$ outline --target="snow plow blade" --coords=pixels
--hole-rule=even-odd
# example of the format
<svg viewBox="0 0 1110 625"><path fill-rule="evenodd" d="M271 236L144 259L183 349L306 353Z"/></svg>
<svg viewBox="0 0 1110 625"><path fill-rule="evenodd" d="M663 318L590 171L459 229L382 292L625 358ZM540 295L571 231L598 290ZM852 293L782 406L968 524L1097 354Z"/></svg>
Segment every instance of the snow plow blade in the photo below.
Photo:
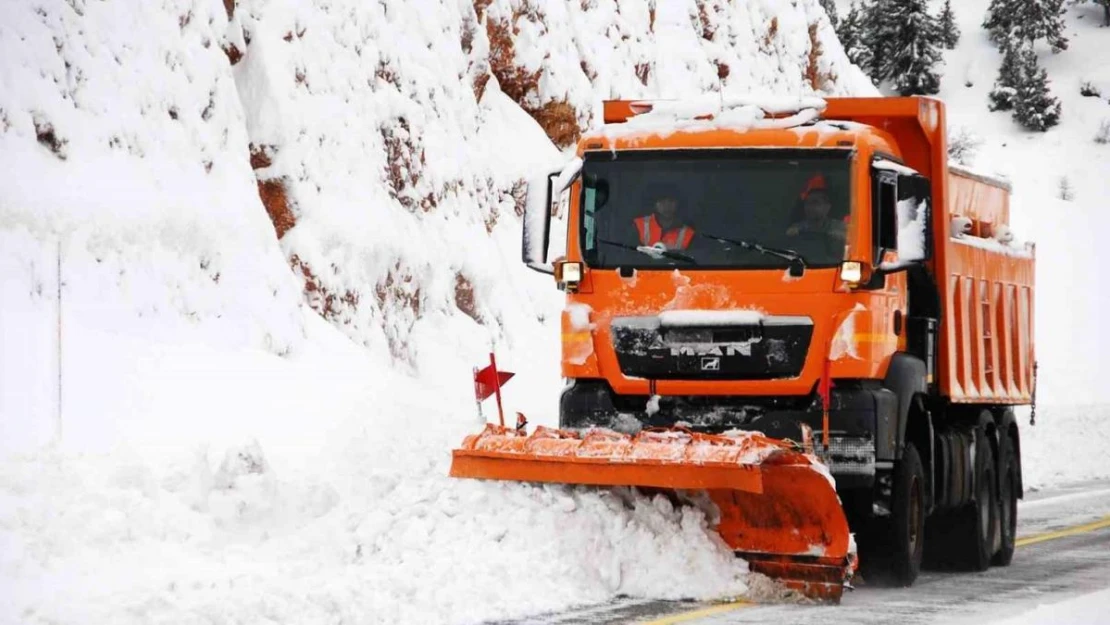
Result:
<svg viewBox="0 0 1110 625"><path fill-rule="evenodd" d="M848 523L827 471L812 454L807 454L796 444L747 432L726 436L701 434L680 429L646 430L634 436L601 429L584 433L540 427L531 435L524 435L512 429L488 424L483 432L466 437L460 449L453 450L451 477L604 486L631 486L649 489L706 491L721 512L717 530L727 545L749 562L750 569L776 579L811 598L839 602L843 589L855 570L855 553L851 553Z"/></svg>

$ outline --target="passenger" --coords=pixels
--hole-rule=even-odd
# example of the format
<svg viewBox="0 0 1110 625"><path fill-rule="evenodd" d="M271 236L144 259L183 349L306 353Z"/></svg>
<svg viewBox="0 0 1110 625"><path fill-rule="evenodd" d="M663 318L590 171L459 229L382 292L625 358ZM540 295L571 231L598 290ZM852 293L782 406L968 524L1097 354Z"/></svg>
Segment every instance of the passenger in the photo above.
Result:
<svg viewBox="0 0 1110 625"><path fill-rule="evenodd" d="M688 248L695 235L693 227L685 223L682 217L676 193L668 187L654 192L653 213L633 219L639 244L645 246L655 246L660 243L669 250L684 250Z"/></svg>
<svg viewBox="0 0 1110 625"><path fill-rule="evenodd" d="M809 179L801 194L802 210L803 218L789 227L785 235L792 237L805 234L815 234L824 235L833 240L843 242L846 238L846 224L842 221L829 218L829 213L832 207L828 194L827 184L823 175L819 173Z"/></svg>

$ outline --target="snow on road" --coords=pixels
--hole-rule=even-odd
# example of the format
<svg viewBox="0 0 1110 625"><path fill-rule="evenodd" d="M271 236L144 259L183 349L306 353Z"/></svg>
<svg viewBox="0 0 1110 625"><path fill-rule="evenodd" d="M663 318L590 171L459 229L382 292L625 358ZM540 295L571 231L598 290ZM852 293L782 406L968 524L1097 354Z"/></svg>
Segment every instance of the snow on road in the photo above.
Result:
<svg viewBox="0 0 1110 625"><path fill-rule="evenodd" d="M830 623L929 625L942 623L952 625L1048 623L1087 625L1110 622L1105 610L1106 587L1110 574L1110 550L1105 549L1110 537L1110 480L1071 484L1032 494L1019 505L1018 548L1010 567L994 567L983 573L925 570L911 589L864 583L844 596L840 606L785 604L761 597L755 603L721 604L689 602L659 602L625 601L583 610L529 618L525 622L551 625L684 622L719 625L729 623L787 623L820 625Z"/></svg>
<svg viewBox="0 0 1110 625"><path fill-rule="evenodd" d="M1110 588L1086 594L1076 598L1058 602L1046 602L1019 616L999 621L995 621L993 625L1043 625L1084 624L1091 625L1110 622L1110 617L1107 613L1107 606L1110 606Z"/></svg>

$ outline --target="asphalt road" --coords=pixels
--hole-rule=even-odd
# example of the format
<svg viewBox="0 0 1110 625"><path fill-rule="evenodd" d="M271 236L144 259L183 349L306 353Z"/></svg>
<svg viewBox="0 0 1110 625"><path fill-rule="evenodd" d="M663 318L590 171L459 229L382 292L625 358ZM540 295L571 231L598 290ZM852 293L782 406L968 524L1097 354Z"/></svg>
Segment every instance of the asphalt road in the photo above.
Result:
<svg viewBox="0 0 1110 625"><path fill-rule="evenodd" d="M730 623L787 623L827 625L831 623L896 623L903 625L944 622L981 624L1019 614L1039 604L1049 604L1110 587L1110 480L1075 484L1042 492L1026 493L1018 512L1018 550L1010 567L994 567L982 573L924 571L912 588L863 586L846 593L840 605L762 604L751 603L717 604L629 599L558 614L543 615L517 622L553 625L628 623L651 623L658 625L677 623L725 624ZM1110 624L1110 606L1107 605L1106 622Z"/></svg>

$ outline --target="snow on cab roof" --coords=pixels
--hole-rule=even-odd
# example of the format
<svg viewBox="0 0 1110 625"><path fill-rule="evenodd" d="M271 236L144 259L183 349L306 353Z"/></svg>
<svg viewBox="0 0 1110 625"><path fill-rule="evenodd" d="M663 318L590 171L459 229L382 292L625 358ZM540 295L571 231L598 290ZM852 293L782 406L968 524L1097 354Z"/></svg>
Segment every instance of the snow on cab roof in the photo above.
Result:
<svg viewBox="0 0 1110 625"><path fill-rule="evenodd" d="M797 136L799 145L834 145L841 147L846 134L857 133L870 127L855 122L839 120L822 120L819 115L828 107L824 99L816 97L750 96L721 96L717 94L708 94L692 98L676 100L637 100L618 103L627 105L627 117L620 113L609 123L594 129L589 136L607 140L606 148L615 149L618 143L625 148L635 147L649 140L664 140L678 133L694 133L720 131L746 132L753 130L789 130Z"/></svg>
<svg viewBox="0 0 1110 625"><path fill-rule="evenodd" d="M628 103L633 113L623 122L603 125L596 133L613 143L619 140L632 141L649 137L665 138L677 132L703 132L720 130L787 129L815 122L827 105L824 99L812 97L780 97L726 96L707 94L688 99L651 101L647 99Z"/></svg>

